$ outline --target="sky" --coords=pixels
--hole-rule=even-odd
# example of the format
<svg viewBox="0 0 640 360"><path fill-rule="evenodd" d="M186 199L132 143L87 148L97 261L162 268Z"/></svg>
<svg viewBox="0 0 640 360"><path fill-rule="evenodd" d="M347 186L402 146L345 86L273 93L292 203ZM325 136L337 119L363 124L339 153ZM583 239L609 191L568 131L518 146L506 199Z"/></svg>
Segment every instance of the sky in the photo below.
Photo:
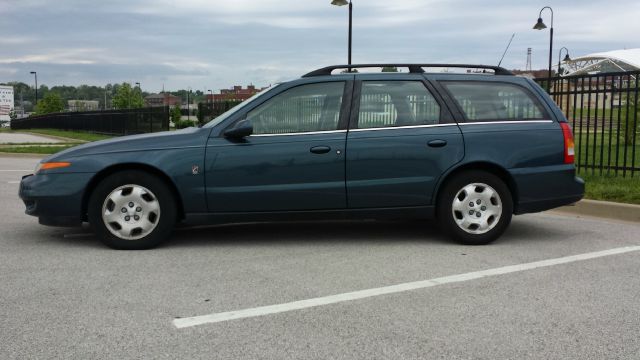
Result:
<svg viewBox="0 0 640 360"><path fill-rule="evenodd" d="M344 64L347 60L348 7L331 6L330 0L23 0L0 0L0 82L19 81L33 84L32 71L37 71L39 85L104 85L108 83L140 82L143 91L154 92L187 88L206 91L251 84L262 86L295 78L313 69L333 64ZM557 63L559 47L566 46L573 57L595 52L640 47L637 15L640 11L640 0L597 1L582 0L353 0L353 63L381 62L468 63L497 64L512 34L516 34L502 65L510 69L525 69L527 47L533 48L533 69L545 69L548 61L549 30L532 30L542 6L549 5L554 9L554 41L553 64ZM546 25L550 26L550 14L546 9L542 15Z"/></svg>

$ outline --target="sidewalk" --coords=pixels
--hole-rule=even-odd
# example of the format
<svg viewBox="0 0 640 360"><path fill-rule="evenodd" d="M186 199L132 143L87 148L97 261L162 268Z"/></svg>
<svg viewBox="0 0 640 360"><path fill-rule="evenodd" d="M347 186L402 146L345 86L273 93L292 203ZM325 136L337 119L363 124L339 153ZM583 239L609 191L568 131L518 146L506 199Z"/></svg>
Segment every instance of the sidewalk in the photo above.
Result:
<svg viewBox="0 0 640 360"><path fill-rule="evenodd" d="M0 132L0 144L12 144L35 143L41 143L45 144L58 143L62 143L62 140L51 137L35 135L31 134L19 133L4 132Z"/></svg>
<svg viewBox="0 0 640 360"><path fill-rule="evenodd" d="M571 206L566 206L550 210L552 212L582 216L586 216L611 219L615 220L640 223L640 205L602 201L584 199Z"/></svg>

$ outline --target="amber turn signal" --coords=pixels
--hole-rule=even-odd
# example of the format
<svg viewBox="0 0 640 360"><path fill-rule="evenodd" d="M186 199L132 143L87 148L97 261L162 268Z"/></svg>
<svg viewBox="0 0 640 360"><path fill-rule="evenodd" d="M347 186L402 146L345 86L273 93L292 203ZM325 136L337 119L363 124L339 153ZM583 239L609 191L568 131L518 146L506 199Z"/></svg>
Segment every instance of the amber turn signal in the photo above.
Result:
<svg viewBox="0 0 640 360"><path fill-rule="evenodd" d="M49 162L45 163L41 163L37 171L43 170L47 170L59 168L69 167L72 164L69 162Z"/></svg>

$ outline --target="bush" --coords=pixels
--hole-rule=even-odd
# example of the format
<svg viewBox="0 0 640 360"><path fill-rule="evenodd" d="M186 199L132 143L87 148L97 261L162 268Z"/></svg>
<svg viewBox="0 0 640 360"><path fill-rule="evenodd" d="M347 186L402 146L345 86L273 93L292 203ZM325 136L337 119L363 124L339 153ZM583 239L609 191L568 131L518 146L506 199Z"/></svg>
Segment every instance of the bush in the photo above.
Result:
<svg viewBox="0 0 640 360"><path fill-rule="evenodd" d="M195 121L185 120L180 120L176 122L174 122L174 124L176 129L180 129L197 126Z"/></svg>

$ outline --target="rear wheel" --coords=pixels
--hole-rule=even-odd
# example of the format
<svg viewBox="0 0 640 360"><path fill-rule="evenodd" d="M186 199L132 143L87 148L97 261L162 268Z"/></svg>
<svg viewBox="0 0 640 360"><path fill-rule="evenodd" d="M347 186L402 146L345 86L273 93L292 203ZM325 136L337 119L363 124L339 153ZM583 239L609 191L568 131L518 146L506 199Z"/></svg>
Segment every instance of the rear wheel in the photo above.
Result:
<svg viewBox="0 0 640 360"><path fill-rule="evenodd" d="M499 237L507 228L511 220L513 210L512 197L508 188L502 180L493 174L483 171L475 170L461 173L452 178L444 187L439 196L437 208L438 219L442 230L458 242L469 245L481 245L489 243Z"/></svg>
<svg viewBox="0 0 640 360"><path fill-rule="evenodd" d="M176 206L172 193L164 182L156 177L145 172L137 171L125 171L113 174L101 181L91 195L88 206L88 215L90 224L103 243L115 249L139 250L152 248L158 245L169 237L176 221Z"/></svg>

